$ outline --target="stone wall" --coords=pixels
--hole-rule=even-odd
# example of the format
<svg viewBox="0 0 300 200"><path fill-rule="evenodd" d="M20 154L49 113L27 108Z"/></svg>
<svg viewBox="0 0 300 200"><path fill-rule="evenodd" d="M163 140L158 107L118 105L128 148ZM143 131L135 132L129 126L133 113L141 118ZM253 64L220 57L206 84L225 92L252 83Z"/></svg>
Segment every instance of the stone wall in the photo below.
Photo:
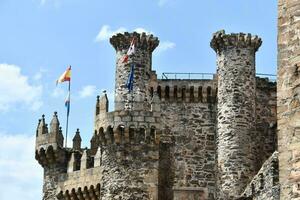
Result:
<svg viewBox="0 0 300 200"><path fill-rule="evenodd" d="M253 139L258 145L256 160L255 165L256 173L260 169L261 165L268 159L277 148L277 135L276 131L277 127L276 108L276 82L270 82L268 79L256 77L256 127L257 137Z"/></svg>
<svg viewBox="0 0 300 200"><path fill-rule="evenodd" d="M147 200L151 199L156 200L158 199L158 159L159 159L157 146L141 145L132 145L123 147L113 146L109 146L102 148L102 161L101 168L103 169L101 183L101 197L104 199L128 199L126 200L134 199Z"/></svg>
<svg viewBox="0 0 300 200"><path fill-rule="evenodd" d="M174 199L189 199L193 200L200 199L207 199L211 200L215 198L215 140L216 110L215 100L216 80L158 80L156 89L155 87L153 92L157 92L161 98L162 126L169 127L174 141L174 145L172 155L174 162L174 176L172 186ZM167 91L166 88L169 88L169 95ZM159 87L161 91L156 91ZM176 87L177 91L173 92Z"/></svg>
<svg viewBox="0 0 300 200"><path fill-rule="evenodd" d="M112 38L111 42L116 50L117 56L115 99L117 104L115 111L108 112L108 99L105 93L97 99L95 113L95 125L90 148L82 148L80 135L78 130L73 140L73 148L64 148L62 132L55 112L51 122L49 132L43 116L37 128L36 151L36 158L44 169L44 200L57 199L61 200L74 199L103 199L180 200L184 199L193 200L212 200L217 199L217 157L216 151L218 142L216 135L217 123L217 106L225 106L224 102L218 105L219 96L223 98L231 97L236 104L230 105L234 110L238 104L241 116L246 115L241 121L239 115L227 124L236 125L235 120L242 125L232 131L243 132L241 137L230 139L234 144L223 150L223 154L229 153L237 157L238 162L224 164L238 167L239 178L245 178L244 186L233 184L232 189L238 191L245 187L250 180L249 170L254 175L260 168L262 164L276 148L274 141L276 137L276 128L275 85L266 80L257 78L255 83L254 57L248 55L251 49L242 50L234 52L230 61L235 62L239 55L248 58L240 62L246 62L246 70L233 69L217 71L221 77L214 76L212 80L177 80L173 79L163 80L157 79L156 73L151 68L151 53L158 44L158 39L152 36L125 33ZM138 38L136 63L141 64L135 73L134 89L132 95L137 97L130 103L130 94L124 83L128 78L130 64L120 63L133 36ZM232 78L231 71L239 75L239 82L224 80L225 75ZM252 127L257 129L254 135L249 135L245 128L249 131ZM225 110L223 114L225 119L231 116ZM232 182L231 175L224 182ZM246 99L247 103L241 105L242 100ZM248 160L253 158L257 165ZM238 85L246 79L246 84ZM218 92L218 83L222 93ZM129 63L134 62L130 56ZM244 170L248 164L250 169ZM230 96L231 92L238 95ZM256 152L252 150L254 144ZM246 149L252 153L248 155ZM218 62L223 62L221 57Z"/></svg>
<svg viewBox="0 0 300 200"><path fill-rule="evenodd" d="M279 183L278 159L278 152L274 152L270 157L270 158L266 160L259 171L248 185L242 195L241 194L240 200L250 198L248 199L257 200L279 200L279 192L280 188Z"/></svg>
<svg viewBox="0 0 300 200"><path fill-rule="evenodd" d="M279 160L279 167L281 190L280 198L284 200L287 199L299 199L300 195L300 158L300 88L300 47L299 43L300 25L300 2L297 0L278 0L278 70L277 95L278 99L277 103L278 127L278 138Z"/></svg>
<svg viewBox="0 0 300 200"><path fill-rule="evenodd" d="M152 53L154 49L158 46L159 42L158 38L151 35L147 35L144 33L140 34L135 32L133 33L127 33L122 34L118 34L111 37L110 42L116 50L116 62L115 85L115 110L117 111L126 109L143 110L147 110L145 107L149 99L149 94L146 88L148 83L150 79L150 74L152 66ZM134 85L132 93L128 91L128 87L126 85L131 69L131 65L134 65L133 69L134 73L133 85ZM125 56L132 41L134 41L135 51L134 55L129 57L128 62L123 62Z"/></svg>
<svg viewBox="0 0 300 200"><path fill-rule="evenodd" d="M216 51L217 55L218 92L217 96L218 100L217 117L217 140L218 172L218 179L219 199L231 199L238 196L243 190L255 174L255 158L257 147L257 142L252 138L256 138L257 134L255 130L256 109L255 100L256 83L255 76L255 54L261 44L261 39L256 36L251 36L251 34L225 34L225 31L221 31L214 34L211 43L211 47Z"/></svg>
<svg viewBox="0 0 300 200"><path fill-rule="evenodd" d="M56 200L57 198L58 191L60 190L59 184L62 178L61 178L63 173L64 175L65 171L65 167L62 167L61 165L53 164L55 165L48 166L44 168L44 172L43 189L43 200Z"/></svg>

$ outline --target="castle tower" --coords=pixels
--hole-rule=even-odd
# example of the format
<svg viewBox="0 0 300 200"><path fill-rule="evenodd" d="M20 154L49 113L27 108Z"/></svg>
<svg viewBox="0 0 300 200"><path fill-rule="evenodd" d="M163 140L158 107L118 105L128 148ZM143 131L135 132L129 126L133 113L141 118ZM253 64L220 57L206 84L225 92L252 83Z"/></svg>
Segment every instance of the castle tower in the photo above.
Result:
<svg viewBox="0 0 300 200"><path fill-rule="evenodd" d="M44 194L43 199L45 200L56 199L56 194L58 186L59 178L61 174L66 172L67 168L66 162L65 162L67 155L63 148L63 140L64 140L61 129L59 126L60 124L57 116L57 112L55 112L51 121L50 126L50 132L49 134L47 125L45 121L44 114L39 121L36 138L35 157L44 169L44 175L43 192Z"/></svg>
<svg viewBox="0 0 300 200"><path fill-rule="evenodd" d="M158 37L153 37L153 35L146 35L145 33L139 34L135 32L133 33L127 33L127 32L123 34L118 34L114 36L110 40L110 42L116 51L116 62L115 85L115 110L123 110L124 108L134 110L143 110L145 107L145 102L149 101L149 95L147 89L147 85L150 79L151 66L152 62L152 53L159 43ZM128 89L126 85L131 69L131 64L134 64L134 84L132 93L129 93ZM130 43L134 38L135 44L135 51L134 55L130 57L126 63L123 63L124 57L129 49Z"/></svg>
<svg viewBox="0 0 300 200"><path fill-rule="evenodd" d="M115 111L108 112L109 101L105 92L100 98L98 96L96 105L95 132L91 143L95 150L90 152L94 154L97 150L97 155L100 159L99 163L102 172L100 192L100 196L104 199L139 199L144 200L153 199L157 199L158 190L159 150L159 136L161 131L160 118L160 109L159 104L150 97L149 87L151 67L152 53L157 46L159 42L157 38L144 33L131 33L118 34L109 39L116 51L117 57L116 69L115 102ZM123 63L123 59L134 37L135 43L135 54L128 58L128 62ZM130 93L126 85L131 69L131 64L134 64L134 80L133 89ZM96 143L99 143L100 149L96 149Z"/></svg>
<svg viewBox="0 0 300 200"><path fill-rule="evenodd" d="M299 15L300 11L300 2L295 0L278 0L278 59L277 82L277 106L278 140L279 162L279 179L281 187L280 190L280 199L299 199L300 195L299 185L300 179L300 99L300 50L299 41L300 19Z"/></svg>
<svg viewBox="0 0 300 200"><path fill-rule="evenodd" d="M214 34L211 42L211 46L217 54L217 64L218 86L217 129L217 157L219 199L232 199L241 193L254 174L255 159L253 153L253 147L251 147L251 142L255 136L255 90L256 86L255 79L255 54L262 42L259 37L241 33L237 34L225 34L224 30Z"/></svg>

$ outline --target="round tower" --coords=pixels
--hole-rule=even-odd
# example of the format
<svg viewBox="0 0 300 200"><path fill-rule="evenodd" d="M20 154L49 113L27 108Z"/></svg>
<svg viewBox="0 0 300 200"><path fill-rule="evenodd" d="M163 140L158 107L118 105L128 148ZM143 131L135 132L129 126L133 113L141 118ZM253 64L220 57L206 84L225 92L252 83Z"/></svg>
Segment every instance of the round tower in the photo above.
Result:
<svg viewBox="0 0 300 200"><path fill-rule="evenodd" d="M122 110L126 109L135 110L143 110L145 105L145 101L149 101L149 95L147 89L147 84L150 79L151 70L152 66L152 53L159 43L158 37L153 37L153 35L147 35L144 33L140 34L135 32L131 33L126 32L123 34L120 33L111 37L110 42L116 51L116 61L115 84L115 110ZM129 91L127 84L132 68L133 70L133 84L132 91ZM131 44L132 42L134 46L134 53L130 55L127 61L125 62L125 57Z"/></svg>
<svg viewBox="0 0 300 200"><path fill-rule="evenodd" d="M217 97L218 101L217 122L217 144L218 190L218 199L233 199L241 194L255 173L255 158L253 152L254 148L251 141L255 138L255 92L256 88L255 75L255 54L261 45L262 41L256 36L251 36L251 34L237 33L239 34L225 34L225 31L219 31L213 35L211 42L211 46L217 54L217 58L218 92Z"/></svg>
<svg viewBox="0 0 300 200"><path fill-rule="evenodd" d="M162 131L160 120L161 122L160 104L156 100L155 95L151 99L149 88L151 69L152 52L158 46L159 40L152 35L140 34L135 32L131 33L118 34L109 39L116 51L116 71L115 94L115 111L108 113L108 108L109 102L105 93L97 99L95 125L95 133L92 140L92 146L100 146L98 154L100 159L101 179L100 196L104 199L138 199L143 200L154 199L158 199L159 182L158 178L159 168L159 151L160 135ZM131 42L134 46L134 53L129 56L127 61L124 62L126 56L129 48L132 47ZM130 75L133 75L133 85L130 90L127 85Z"/></svg>

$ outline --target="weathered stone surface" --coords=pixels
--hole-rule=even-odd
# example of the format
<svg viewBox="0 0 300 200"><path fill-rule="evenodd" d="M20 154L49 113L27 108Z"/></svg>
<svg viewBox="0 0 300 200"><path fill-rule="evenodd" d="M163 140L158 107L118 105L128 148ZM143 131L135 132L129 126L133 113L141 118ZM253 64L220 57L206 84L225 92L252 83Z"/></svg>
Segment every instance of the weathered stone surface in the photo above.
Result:
<svg viewBox="0 0 300 200"><path fill-rule="evenodd" d="M217 52L217 63L218 87L217 128L218 184L218 193L219 199L230 199L239 196L255 173L255 158L256 142L251 138L256 138L255 120L256 118L255 111L256 107L255 102L256 90L255 67L255 53L261 44L261 39L256 36L251 37L251 34L226 34L223 30L214 34L211 43L211 47Z"/></svg>
<svg viewBox="0 0 300 200"><path fill-rule="evenodd" d="M152 35L140 34L135 32L133 33L117 34L110 39L110 42L114 47L116 51L116 64L115 87L115 111L127 109L132 110L143 110L148 108L150 99L148 89L147 91L146 86L150 79L150 75L152 60L152 51L158 46L159 42L158 38L154 37ZM135 52L134 56L130 56L128 62L123 63L123 61L131 42L134 38L135 42ZM126 84L131 70L133 65L134 76L133 83L133 91L129 92Z"/></svg>
<svg viewBox="0 0 300 200"><path fill-rule="evenodd" d="M300 80L299 76L300 56L299 35L300 27L300 2L296 0L279 0L278 3L278 74L277 93L278 99L277 103L278 107L277 109L278 123L278 140L279 162L280 186L281 184L280 193L280 199L300 199L299 186L299 167L298 163L299 157L300 142L299 138L300 116L299 98L300 94Z"/></svg>
<svg viewBox="0 0 300 200"><path fill-rule="evenodd" d="M280 189L279 182L278 161L278 152L274 152L268 160L264 163L259 171L254 177L251 182L250 182L241 196L241 199L246 198L250 198L253 200L279 200L279 193Z"/></svg>
<svg viewBox="0 0 300 200"><path fill-rule="evenodd" d="M276 84L263 79L255 78L254 55L261 43L259 38L243 34L227 35L220 33L214 37L212 44L218 54L218 73L210 80L192 80L158 79L151 65L151 54L158 44L158 39L150 35L132 33L114 35L110 40L117 52L115 99L115 111L108 112L109 103L106 92L97 97L95 109L95 124L90 143L90 148L82 148L79 129L75 135L72 148L63 147L62 131L59 125L57 113L54 114L49 131L44 116L39 122L36 135L36 158L44 169L44 200L68 200L72 199L85 200L189 200L199 200L230 199L231 197L218 196L217 190L230 192L237 198L250 182L256 183L258 179L254 176L277 147L275 140L276 136ZM121 62L133 37L137 39L135 55L130 57L128 63ZM134 87L131 93L127 89L126 84L132 63L135 63ZM265 163L261 170L269 182L269 165ZM299 156L296 146L290 146L295 160ZM271 191L265 188L260 196L269 196ZM295 171L292 178L298 180L299 176ZM292 106L297 107L297 101L295 97ZM295 161L294 168L300 164Z"/></svg>

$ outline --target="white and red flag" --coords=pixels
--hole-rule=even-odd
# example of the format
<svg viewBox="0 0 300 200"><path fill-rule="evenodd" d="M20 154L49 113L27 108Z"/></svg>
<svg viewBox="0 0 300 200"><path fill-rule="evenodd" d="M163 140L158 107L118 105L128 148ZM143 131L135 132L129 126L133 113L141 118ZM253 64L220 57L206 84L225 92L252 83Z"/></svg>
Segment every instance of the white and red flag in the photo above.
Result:
<svg viewBox="0 0 300 200"><path fill-rule="evenodd" d="M131 42L130 46L126 54L123 59L122 63L126 63L128 60L129 56L133 55L135 52L135 38L133 38Z"/></svg>

